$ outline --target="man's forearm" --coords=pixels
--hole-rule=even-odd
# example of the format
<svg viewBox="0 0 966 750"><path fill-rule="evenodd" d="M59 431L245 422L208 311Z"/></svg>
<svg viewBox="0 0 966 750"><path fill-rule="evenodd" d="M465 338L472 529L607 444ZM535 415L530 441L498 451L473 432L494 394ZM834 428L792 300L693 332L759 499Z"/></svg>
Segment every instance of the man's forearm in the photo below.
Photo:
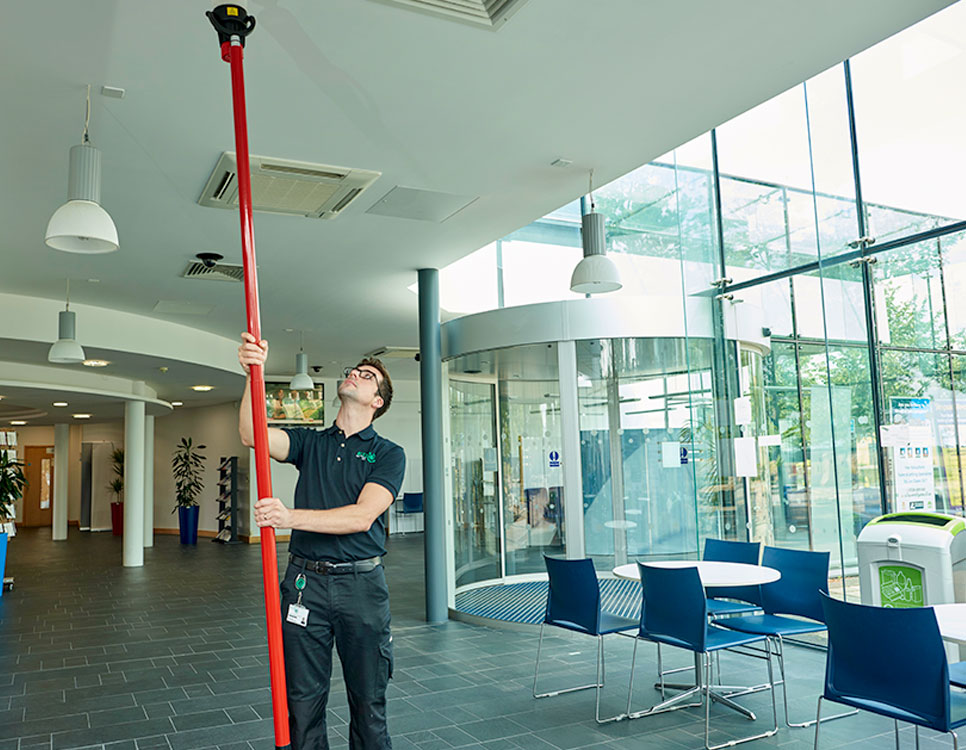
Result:
<svg viewBox="0 0 966 750"><path fill-rule="evenodd" d="M252 409L251 406L251 391L250 376L247 376L239 410L239 431L241 440L244 445L250 447L254 446Z"/></svg>
<svg viewBox="0 0 966 750"><path fill-rule="evenodd" d="M355 533L368 531L374 520L367 511L354 504L331 509L321 510L303 510L297 509L288 511L292 529L338 535Z"/></svg>

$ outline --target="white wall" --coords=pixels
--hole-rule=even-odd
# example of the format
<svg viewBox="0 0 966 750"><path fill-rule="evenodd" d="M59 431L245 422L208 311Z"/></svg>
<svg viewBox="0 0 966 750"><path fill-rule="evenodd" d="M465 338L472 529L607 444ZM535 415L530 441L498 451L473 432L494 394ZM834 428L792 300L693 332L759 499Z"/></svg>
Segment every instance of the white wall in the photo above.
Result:
<svg viewBox="0 0 966 750"><path fill-rule="evenodd" d="M175 490L170 465L172 453L182 437L190 437L193 443L207 446L201 453L207 457L203 479L204 489L199 498L199 530L215 532L217 528L217 489L219 457L239 456L240 483L244 481L248 470L248 449L241 444L238 432L238 404L233 402L216 406L189 409L179 408L170 415L157 417L155 421L154 526L160 529L178 529L178 514L172 512L175 507Z"/></svg>

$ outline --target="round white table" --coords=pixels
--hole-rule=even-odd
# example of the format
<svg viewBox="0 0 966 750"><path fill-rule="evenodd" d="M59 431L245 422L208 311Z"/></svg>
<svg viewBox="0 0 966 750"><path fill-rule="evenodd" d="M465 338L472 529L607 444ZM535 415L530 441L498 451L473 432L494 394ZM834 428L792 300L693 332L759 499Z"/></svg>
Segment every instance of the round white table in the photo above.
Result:
<svg viewBox="0 0 966 750"><path fill-rule="evenodd" d="M932 605L934 610L942 639L952 642L966 645L966 603L952 603L948 604Z"/></svg>
<svg viewBox="0 0 966 750"><path fill-rule="evenodd" d="M724 586L750 586L770 583L780 579L780 572L775 569L759 565L729 562L673 560L674 561L648 561L644 564L658 567L673 568L696 567L703 585L707 587ZM615 567L613 571L615 577L632 580L640 580L639 572L636 562Z"/></svg>

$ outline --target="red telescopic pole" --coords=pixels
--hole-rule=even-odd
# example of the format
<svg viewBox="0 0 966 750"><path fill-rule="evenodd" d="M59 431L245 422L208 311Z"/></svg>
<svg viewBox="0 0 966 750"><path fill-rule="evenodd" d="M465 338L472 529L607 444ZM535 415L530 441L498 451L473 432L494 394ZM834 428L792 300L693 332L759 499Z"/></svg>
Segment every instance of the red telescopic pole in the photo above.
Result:
<svg viewBox="0 0 966 750"><path fill-rule="evenodd" d="M243 40L254 27L256 21L239 6L220 5L207 15L220 36L222 59L230 63L232 90L236 156L238 173L239 209L248 331L257 341L261 340L259 306L254 242L251 187L243 67ZM289 723L282 637L278 569L275 534L273 527L261 527L260 535L275 739L276 748L282 750L290 746ZM254 433L257 488L259 498L272 497L266 404L263 367L253 364L250 368L251 402Z"/></svg>

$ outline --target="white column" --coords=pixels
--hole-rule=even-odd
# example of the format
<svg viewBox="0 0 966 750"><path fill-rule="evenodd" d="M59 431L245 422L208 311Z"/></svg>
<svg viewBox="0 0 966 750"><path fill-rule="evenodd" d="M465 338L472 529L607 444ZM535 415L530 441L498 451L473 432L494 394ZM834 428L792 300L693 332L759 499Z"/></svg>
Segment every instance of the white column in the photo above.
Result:
<svg viewBox="0 0 966 750"><path fill-rule="evenodd" d="M564 487L564 515L566 523L566 557L571 560L585 557L584 531L583 487L580 442L576 349L574 341L559 341L558 346L558 360L560 396L562 443L562 463Z"/></svg>
<svg viewBox="0 0 966 750"><path fill-rule="evenodd" d="M153 547L154 501L154 450L155 416L146 414L145 419L144 444L144 498L143 527L144 531L143 544L145 548Z"/></svg>
<svg viewBox="0 0 966 750"><path fill-rule="evenodd" d="M125 406L125 437L123 563L125 567L143 567L144 552L144 477L145 403L141 401L126 401Z"/></svg>
<svg viewBox="0 0 966 750"><path fill-rule="evenodd" d="M69 428L69 424L56 424L54 430L55 445L54 450L52 533L52 540L66 540L68 516Z"/></svg>

